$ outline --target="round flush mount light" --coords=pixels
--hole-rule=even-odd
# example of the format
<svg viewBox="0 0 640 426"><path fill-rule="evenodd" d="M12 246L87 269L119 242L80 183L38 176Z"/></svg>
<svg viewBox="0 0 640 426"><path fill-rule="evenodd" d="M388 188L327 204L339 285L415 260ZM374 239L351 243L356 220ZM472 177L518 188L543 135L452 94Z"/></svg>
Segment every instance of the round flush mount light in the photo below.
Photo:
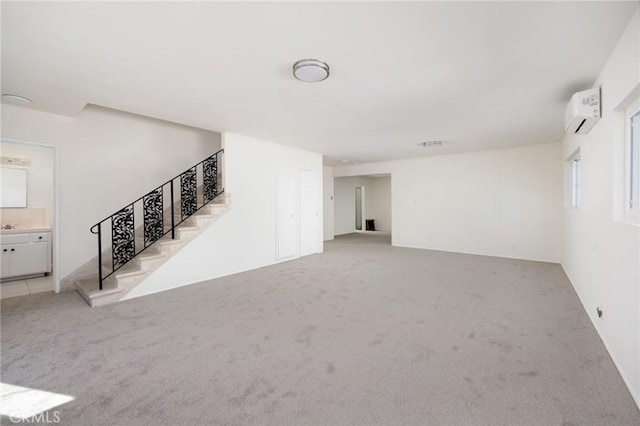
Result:
<svg viewBox="0 0 640 426"><path fill-rule="evenodd" d="M329 65L324 62L314 59L303 59L294 63L293 68L293 74L296 79L306 82L319 82L328 78L330 73Z"/></svg>
<svg viewBox="0 0 640 426"><path fill-rule="evenodd" d="M28 98L22 96L11 94L3 94L2 96L2 100L5 101L17 104L31 104L32 100Z"/></svg>

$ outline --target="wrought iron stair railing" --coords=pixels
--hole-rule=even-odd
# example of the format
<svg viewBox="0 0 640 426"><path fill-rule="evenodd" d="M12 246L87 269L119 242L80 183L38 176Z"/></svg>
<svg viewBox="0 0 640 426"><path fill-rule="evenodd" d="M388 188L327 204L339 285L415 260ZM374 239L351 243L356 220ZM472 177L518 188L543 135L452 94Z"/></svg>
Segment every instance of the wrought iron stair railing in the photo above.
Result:
<svg viewBox="0 0 640 426"><path fill-rule="evenodd" d="M169 233L174 240L177 227L220 194L224 193L222 162L224 150L220 150L134 201L91 227L90 231L98 236L98 272L99 290L103 290L103 284L106 279ZM111 243L111 259L103 259L103 246L107 247ZM110 237L111 241L104 244L103 240Z"/></svg>

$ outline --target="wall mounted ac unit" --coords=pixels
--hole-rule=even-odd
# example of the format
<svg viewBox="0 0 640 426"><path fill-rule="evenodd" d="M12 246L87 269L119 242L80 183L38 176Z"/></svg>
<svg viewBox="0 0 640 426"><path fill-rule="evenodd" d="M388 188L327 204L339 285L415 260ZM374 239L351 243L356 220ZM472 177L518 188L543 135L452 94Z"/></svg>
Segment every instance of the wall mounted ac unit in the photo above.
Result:
<svg viewBox="0 0 640 426"><path fill-rule="evenodd" d="M567 133L582 134L587 134L599 120L601 115L600 88L595 88L575 93L572 97L565 113L565 129Z"/></svg>

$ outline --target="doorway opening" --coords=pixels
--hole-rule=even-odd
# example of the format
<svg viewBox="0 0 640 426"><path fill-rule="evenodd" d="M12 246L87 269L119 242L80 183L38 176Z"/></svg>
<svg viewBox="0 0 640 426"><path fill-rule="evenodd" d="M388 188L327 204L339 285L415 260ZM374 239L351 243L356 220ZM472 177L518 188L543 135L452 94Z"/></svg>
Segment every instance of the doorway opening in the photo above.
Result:
<svg viewBox="0 0 640 426"><path fill-rule="evenodd" d="M58 216L56 167L57 155L56 146L32 142L4 139L0 140L2 177L1 182L3 196L0 202L1 227L0 246L2 258L2 272L0 278L0 295L2 299L52 291L59 292L58 243ZM23 178L18 180L6 178L18 174Z"/></svg>
<svg viewBox="0 0 640 426"><path fill-rule="evenodd" d="M366 175L343 177L334 177L333 182L333 235L337 237L342 235L351 234L350 240L366 238L383 241L390 245L392 232L391 207L392 203L391 190L391 173L383 174Z"/></svg>

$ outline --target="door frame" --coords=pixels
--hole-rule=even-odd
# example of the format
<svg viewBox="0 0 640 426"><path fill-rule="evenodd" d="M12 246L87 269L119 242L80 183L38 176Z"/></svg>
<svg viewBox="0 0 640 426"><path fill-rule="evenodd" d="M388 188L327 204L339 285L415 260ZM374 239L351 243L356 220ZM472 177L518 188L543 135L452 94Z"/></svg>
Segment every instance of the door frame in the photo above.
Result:
<svg viewBox="0 0 640 426"><path fill-rule="evenodd" d="M0 142L3 142L52 149L53 161L53 227L52 232L53 242L52 247L53 275L53 291L60 294L60 241L59 206L59 151L58 146L53 144L0 137Z"/></svg>

